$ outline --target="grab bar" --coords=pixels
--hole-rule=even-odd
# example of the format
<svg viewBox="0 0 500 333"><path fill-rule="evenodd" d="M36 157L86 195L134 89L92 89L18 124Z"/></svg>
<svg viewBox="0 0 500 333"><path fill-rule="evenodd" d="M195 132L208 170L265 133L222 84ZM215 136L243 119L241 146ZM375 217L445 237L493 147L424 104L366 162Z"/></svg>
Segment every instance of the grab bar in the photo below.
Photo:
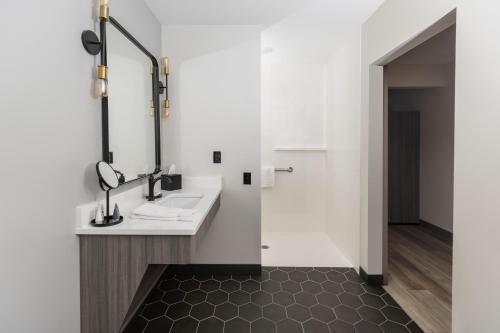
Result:
<svg viewBox="0 0 500 333"><path fill-rule="evenodd" d="M277 168L276 167L275 172L287 172L292 173L294 171L293 167L288 167L290 168Z"/></svg>

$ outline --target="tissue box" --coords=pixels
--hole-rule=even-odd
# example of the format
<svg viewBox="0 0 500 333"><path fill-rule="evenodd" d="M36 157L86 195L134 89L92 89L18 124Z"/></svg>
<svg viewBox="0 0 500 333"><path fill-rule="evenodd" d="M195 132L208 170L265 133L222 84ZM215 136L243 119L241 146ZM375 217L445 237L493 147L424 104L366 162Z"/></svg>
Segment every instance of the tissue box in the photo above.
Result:
<svg viewBox="0 0 500 333"><path fill-rule="evenodd" d="M162 190L171 191L182 189L182 175L180 174L173 174L171 175L162 175L161 178L161 188Z"/></svg>

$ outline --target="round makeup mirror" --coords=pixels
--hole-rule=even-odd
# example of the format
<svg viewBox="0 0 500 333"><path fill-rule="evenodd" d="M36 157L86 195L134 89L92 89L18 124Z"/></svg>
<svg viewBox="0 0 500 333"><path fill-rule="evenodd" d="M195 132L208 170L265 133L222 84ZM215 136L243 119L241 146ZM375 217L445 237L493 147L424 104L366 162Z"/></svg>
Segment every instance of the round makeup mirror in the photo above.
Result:
<svg viewBox="0 0 500 333"><path fill-rule="evenodd" d="M106 191L108 190L117 188L119 185L119 180L117 174L110 164L103 161L101 161L96 164L96 169L102 189Z"/></svg>

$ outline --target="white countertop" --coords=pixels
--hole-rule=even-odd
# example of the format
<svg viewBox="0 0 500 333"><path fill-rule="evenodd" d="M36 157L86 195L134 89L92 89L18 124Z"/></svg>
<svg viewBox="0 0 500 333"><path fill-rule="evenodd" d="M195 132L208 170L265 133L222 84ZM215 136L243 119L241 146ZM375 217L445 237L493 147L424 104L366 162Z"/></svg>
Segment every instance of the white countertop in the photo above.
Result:
<svg viewBox="0 0 500 333"><path fill-rule="evenodd" d="M115 202L118 203L124 221L118 225L106 227L94 227L90 225L90 221L93 217L97 202L90 203L83 205L77 207L76 234L81 235L195 235L222 191L222 182L221 177L185 177L183 180L183 189L175 191L162 191L164 197L156 201L160 201L172 194L198 194L203 196L200 201L196 206L196 212L192 221L161 221L134 219L130 217L132 211L137 207L146 202L144 198L144 187L140 186L110 197L111 212Z"/></svg>

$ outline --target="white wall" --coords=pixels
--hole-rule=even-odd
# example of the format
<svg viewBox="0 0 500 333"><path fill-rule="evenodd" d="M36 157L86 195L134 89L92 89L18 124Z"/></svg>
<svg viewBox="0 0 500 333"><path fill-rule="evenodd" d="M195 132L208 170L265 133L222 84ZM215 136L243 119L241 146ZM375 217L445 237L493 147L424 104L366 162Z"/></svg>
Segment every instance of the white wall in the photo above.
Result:
<svg viewBox="0 0 500 333"><path fill-rule="evenodd" d="M498 320L500 289L497 282L500 278L500 267L492 256L500 250L498 239L500 228L497 217L500 213L498 202L500 198L499 175L500 160L495 152L500 144L497 125L500 121L500 114L494 110L500 101L498 78L500 74L500 44L497 37L500 30L497 14L500 9L500 3L484 0L471 2L464 0L425 0L412 2L395 0L387 0L363 26L362 77L362 197L362 265L371 274L380 274L382 270L381 246L382 236L382 205L381 201L382 185L381 180L382 170L381 151L382 147L381 116L382 104L377 95L382 94L381 70L369 67L382 57L405 43L457 7L457 24L455 126L454 224L453 289L453 332L496 332L500 330L500 324Z"/></svg>
<svg viewBox="0 0 500 333"><path fill-rule="evenodd" d="M100 101L91 97L92 79L97 61L83 50L80 38L81 31L94 28L92 1L4 1L0 7L0 25L6 33L3 41L9 46L2 51L0 87L0 140L2 185L0 192L2 214L0 240L0 260L2 267L0 278L0 332L30 333L79 332L79 271L78 240L74 234L75 222L75 206L93 200L99 191L95 175L95 162L101 159ZM142 2L130 0L112 2L112 14L118 19L148 47L158 55L160 47L160 26Z"/></svg>
<svg viewBox="0 0 500 333"><path fill-rule="evenodd" d="M428 89L420 92L418 99L421 117L420 140L421 153L420 158L420 219L453 233L453 196L454 140L454 96L454 86L444 88Z"/></svg>
<svg viewBox="0 0 500 333"><path fill-rule="evenodd" d="M361 30L356 28L348 37L343 45L334 54L330 60L326 73L327 115L327 143L328 147L327 158L327 232L336 245L357 270L359 266L359 255L360 239L359 235L360 181L360 167L359 162L360 148L360 74Z"/></svg>
<svg viewBox="0 0 500 333"><path fill-rule="evenodd" d="M282 168L294 167L294 173L276 173L276 182L274 188L262 189L262 231L267 232L313 232L324 231L326 215L325 151L304 151L276 150L276 148L298 148L325 147L325 86L324 65L320 63L279 62L269 61L268 56L264 53L262 68L262 164ZM263 43L267 42L268 35L263 32Z"/></svg>
<svg viewBox="0 0 500 333"><path fill-rule="evenodd" d="M194 259L194 263L219 264L260 264L260 125L260 27L254 26L163 26L163 54L171 59L170 96L172 103L171 116L165 123L165 152L168 162L177 164L184 176L222 175L224 179L222 205L208 233ZM222 164L212 164L212 153L217 150L222 152ZM243 172L252 172L252 186L243 185Z"/></svg>
<svg viewBox="0 0 500 333"><path fill-rule="evenodd" d="M454 138L455 64L434 65L424 64L418 66L425 73L429 73L439 68L432 76L431 80L427 77L416 75L412 72L413 65L400 64L396 65L392 63L387 67L387 76L389 88L404 88L389 92L389 111L420 111L420 219L451 232L453 231L453 181L454 159ZM420 87L420 89L406 89L409 87ZM409 66L410 70L405 69Z"/></svg>

